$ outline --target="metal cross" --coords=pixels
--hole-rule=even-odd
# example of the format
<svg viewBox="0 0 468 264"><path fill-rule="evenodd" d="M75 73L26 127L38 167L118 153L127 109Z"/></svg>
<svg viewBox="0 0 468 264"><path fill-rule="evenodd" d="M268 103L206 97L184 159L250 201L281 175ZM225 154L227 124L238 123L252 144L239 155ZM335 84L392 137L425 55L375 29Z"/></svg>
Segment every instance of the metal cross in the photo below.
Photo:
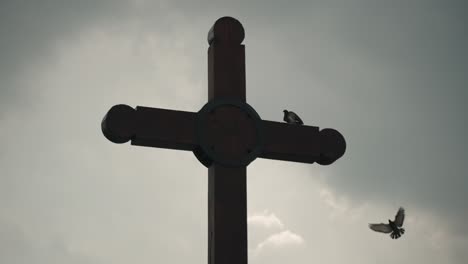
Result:
<svg viewBox="0 0 468 264"><path fill-rule="evenodd" d="M245 73L245 47L241 44L244 38L244 30L240 22L230 17L219 18L210 30L208 36L208 101L199 112L190 112L138 106L134 108L122 104L113 106L104 117L101 125L103 133L107 139L115 143L124 143L130 141L134 145L192 151L200 162L208 168L208 264L247 264L247 223L246 166L258 157L262 158L328 165L332 163L344 154L346 146L343 136L334 129L322 129L312 126L301 126L272 121L262 120L255 110L246 102Z"/></svg>

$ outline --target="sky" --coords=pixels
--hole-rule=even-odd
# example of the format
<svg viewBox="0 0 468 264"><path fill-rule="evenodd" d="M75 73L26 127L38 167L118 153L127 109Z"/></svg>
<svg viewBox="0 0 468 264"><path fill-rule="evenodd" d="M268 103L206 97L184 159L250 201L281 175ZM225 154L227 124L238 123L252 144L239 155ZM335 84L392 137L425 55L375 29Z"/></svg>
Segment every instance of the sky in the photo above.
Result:
<svg viewBox="0 0 468 264"><path fill-rule="evenodd" d="M336 1L243 1L49 0L34 1L2 0L0 6L0 188L0 264L48 264L207 263L207 169L189 152L113 144L102 135L100 123L107 110L117 103L197 112L207 102L207 33L217 18L231 16L239 20L245 29L247 101L264 120L282 121L282 109L294 110L307 125L337 129L347 140L347 153L330 166L257 159L248 168L248 257L251 264L308 263L435 263L462 264L468 259L468 229L464 221L468 218L467 133L468 38L466 31L468 5L462 1L372 1L358 0ZM398 241L370 230L367 223L381 223L393 218L399 206L406 208L405 233Z"/></svg>

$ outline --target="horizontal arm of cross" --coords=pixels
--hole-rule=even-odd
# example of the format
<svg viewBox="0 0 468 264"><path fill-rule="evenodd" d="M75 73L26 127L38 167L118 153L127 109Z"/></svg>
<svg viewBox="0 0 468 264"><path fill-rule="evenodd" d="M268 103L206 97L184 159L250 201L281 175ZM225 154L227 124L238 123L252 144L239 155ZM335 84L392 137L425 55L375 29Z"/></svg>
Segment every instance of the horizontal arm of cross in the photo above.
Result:
<svg viewBox="0 0 468 264"><path fill-rule="evenodd" d="M116 105L109 110L102 122L102 130L107 139L115 143L124 143L130 141L132 145L194 151L200 144L196 134L197 113L137 106L136 109L126 105ZM310 126L301 126L259 119L261 147L256 157L305 163L312 163L316 162L322 165L327 165L332 163L344 154L346 146L343 136L334 129L324 129L320 131L318 127Z"/></svg>
<svg viewBox="0 0 468 264"><path fill-rule="evenodd" d="M303 126L262 120L262 130L264 145L263 150L259 157L264 158L298 162L305 163L312 163L316 162L322 165L328 165L332 163L343 155L346 148L346 144L343 136L338 131L331 129L324 129L320 131L318 127L310 126Z"/></svg>
<svg viewBox="0 0 468 264"><path fill-rule="evenodd" d="M192 151L196 145L195 134L194 129L195 125L196 113L155 108L137 106L136 109L126 105L116 105L109 110L102 122L102 130L107 139L115 143L124 143L130 140L132 145L163 148Z"/></svg>

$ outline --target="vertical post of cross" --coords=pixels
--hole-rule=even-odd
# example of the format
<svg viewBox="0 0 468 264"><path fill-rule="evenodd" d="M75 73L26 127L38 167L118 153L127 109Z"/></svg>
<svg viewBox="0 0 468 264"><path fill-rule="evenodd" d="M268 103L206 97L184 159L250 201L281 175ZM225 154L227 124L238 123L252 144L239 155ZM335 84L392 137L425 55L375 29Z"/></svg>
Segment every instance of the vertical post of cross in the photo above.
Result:
<svg viewBox="0 0 468 264"><path fill-rule="evenodd" d="M214 161L208 169L208 249L208 264L247 264L248 253L247 248L247 209L246 166L228 167ZM210 46L208 50L208 101L223 100L237 101L245 103L246 99L245 78L245 46L241 44L244 38L244 29L238 21L232 18L225 17L218 20L209 31L208 40ZM215 144L212 148L218 148Z"/></svg>

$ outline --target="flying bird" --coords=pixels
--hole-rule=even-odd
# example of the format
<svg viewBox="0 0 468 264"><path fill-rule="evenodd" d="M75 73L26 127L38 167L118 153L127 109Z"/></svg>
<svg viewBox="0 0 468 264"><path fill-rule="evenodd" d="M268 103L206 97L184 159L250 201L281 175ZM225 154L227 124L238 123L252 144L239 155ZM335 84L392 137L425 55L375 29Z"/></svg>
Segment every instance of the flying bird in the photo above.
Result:
<svg viewBox="0 0 468 264"><path fill-rule="evenodd" d="M300 119L298 115L291 111L285 110L283 110L284 114L284 118L283 119L286 123L299 125L303 125L303 121Z"/></svg>
<svg viewBox="0 0 468 264"><path fill-rule="evenodd" d="M371 229L377 232L387 233L391 233L390 236L393 239L398 239L403 233L404 235L405 230L406 229L402 228L405 216L405 212L404 208L400 207L395 217L394 221L388 220L388 224L383 223L377 224L369 224L370 229Z"/></svg>

